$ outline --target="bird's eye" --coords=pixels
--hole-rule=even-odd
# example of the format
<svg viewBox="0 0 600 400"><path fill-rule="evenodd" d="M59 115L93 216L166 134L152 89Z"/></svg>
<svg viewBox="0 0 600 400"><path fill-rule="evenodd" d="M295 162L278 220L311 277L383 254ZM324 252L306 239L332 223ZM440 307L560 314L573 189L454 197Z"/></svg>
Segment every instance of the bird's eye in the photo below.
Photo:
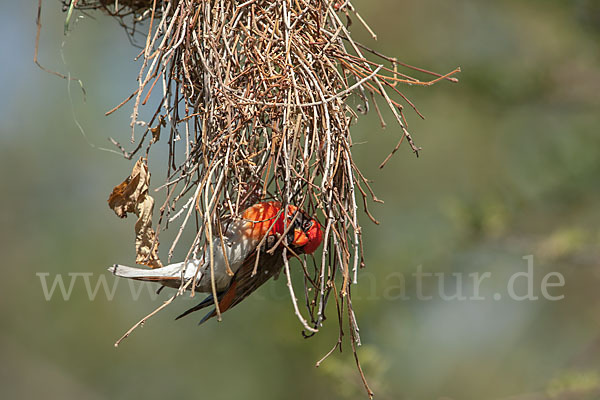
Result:
<svg viewBox="0 0 600 400"><path fill-rule="evenodd" d="M312 228L314 224L314 221L312 220L305 220L303 224L303 231L305 231L305 232Z"/></svg>

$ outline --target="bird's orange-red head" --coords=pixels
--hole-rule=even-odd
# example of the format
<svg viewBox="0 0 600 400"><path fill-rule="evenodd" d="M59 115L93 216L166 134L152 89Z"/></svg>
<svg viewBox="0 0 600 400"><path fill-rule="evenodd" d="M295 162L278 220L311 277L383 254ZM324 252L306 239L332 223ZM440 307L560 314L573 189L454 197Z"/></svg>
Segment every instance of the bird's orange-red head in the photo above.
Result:
<svg viewBox="0 0 600 400"><path fill-rule="evenodd" d="M319 247L322 241L322 233L321 226L316 219L311 218L294 206L290 205L286 213L279 213L282 207L279 202L271 201L256 204L245 211L242 217L249 221L253 221L251 234L261 238L271 229L270 234L283 234L288 227L289 243L306 254L311 254Z"/></svg>
<svg viewBox="0 0 600 400"><path fill-rule="evenodd" d="M311 224L305 232L307 239L307 243L303 247L303 252L306 254L311 254L321 245L322 241L322 231L321 226L316 219L311 219Z"/></svg>

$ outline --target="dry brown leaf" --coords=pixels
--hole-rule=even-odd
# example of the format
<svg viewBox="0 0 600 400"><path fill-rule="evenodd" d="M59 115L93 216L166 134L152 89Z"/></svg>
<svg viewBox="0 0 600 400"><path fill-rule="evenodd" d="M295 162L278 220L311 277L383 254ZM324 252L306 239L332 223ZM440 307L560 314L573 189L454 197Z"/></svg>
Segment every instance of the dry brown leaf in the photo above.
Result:
<svg viewBox="0 0 600 400"><path fill-rule="evenodd" d="M150 175L145 158L140 158L136 163L130 176L124 181L114 188L108 199L109 207L121 218L126 218L128 213L134 213L138 218L135 227L136 239L135 237L136 259L136 263L148 266L152 268L158 268L163 266L158 256L158 240L155 240L156 234L152 227L152 219L154 200L148 193Z"/></svg>

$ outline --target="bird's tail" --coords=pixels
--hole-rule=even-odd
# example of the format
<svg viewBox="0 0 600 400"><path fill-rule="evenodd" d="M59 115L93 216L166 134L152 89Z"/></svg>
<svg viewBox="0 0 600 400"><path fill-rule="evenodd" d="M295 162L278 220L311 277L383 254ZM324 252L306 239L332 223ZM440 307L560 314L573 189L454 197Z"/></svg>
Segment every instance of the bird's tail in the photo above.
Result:
<svg viewBox="0 0 600 400"><path fill-rule="evenodd" d="M117 276L130 279L145 281L157 282L170 287L179 288L181 283L182 273L184 269L184 263L176 263L161 268L151 269L130 267L123 265L115 264L111 267L107 269ZM195 268L187 268L189 269L193 269L194 271L185 271L186 277L195 271Z"/></svg>

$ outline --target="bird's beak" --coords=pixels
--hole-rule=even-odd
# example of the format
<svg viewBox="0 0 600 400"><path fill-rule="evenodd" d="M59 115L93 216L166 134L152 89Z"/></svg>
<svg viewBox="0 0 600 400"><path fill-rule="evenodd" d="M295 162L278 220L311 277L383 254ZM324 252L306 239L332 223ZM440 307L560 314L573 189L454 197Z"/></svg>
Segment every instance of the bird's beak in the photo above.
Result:
<svg viewBox="0 0 600 400"><path fill-rule="evenodd" d="M292 244L296 246L301 247L305 245L309 240L308 236L301 230L301 229L297 228L294 231L294 239Z"/></svg>

